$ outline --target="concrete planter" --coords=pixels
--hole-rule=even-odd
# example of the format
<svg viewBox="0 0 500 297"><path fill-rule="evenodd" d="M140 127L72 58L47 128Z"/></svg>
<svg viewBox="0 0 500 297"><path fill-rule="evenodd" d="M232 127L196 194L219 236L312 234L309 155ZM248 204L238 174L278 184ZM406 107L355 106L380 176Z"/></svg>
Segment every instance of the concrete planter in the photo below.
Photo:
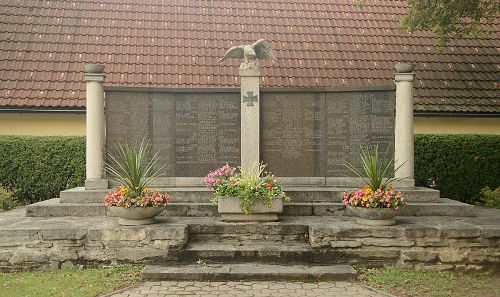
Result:
<svg viewBox="0 0 500 297"><path fill-rule="evenodd" d="M156 221L155 217L163 211L166 207L137 207L127 208L112 206L108 206L108 209L112 216L118 216L118 223L121 225L127 225L131 226L138 225L145 225L155 223Z"/></svg>
<svg viewBox="0 0 500 297"><path fill-rule="evenodd" d="M363 225L380 226L387 226L394 225L396 222L394 218L397 214L398 210L391 208L376 208L378 209L371 208L357 207L347 206L345 210L346 215L356 217L356 222Z"/></svg>
<svg viewBox="0 0 500 297"><path fill-rule="evenodd" d="M241 206L242 200L235 197L220 197L218 203L218 211L221 216L221 220L227 222L244 222L253 221L255 222L278 221L278 214L283 211L283 200L281 196L273 199L271 206L269 207L260 201L256 201L250 208L250 212L248 215L244 214Z"/></svg>

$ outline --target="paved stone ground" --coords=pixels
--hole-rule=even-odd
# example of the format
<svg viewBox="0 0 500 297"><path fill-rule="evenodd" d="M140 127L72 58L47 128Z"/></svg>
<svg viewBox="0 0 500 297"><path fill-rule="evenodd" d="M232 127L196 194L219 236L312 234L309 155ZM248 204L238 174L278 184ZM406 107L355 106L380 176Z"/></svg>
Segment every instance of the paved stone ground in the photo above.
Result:
<svg viewBox="0 0 500 297"><path fill-rule="evenodd" d="M277 297L281 296L292 297L301 297L299 296L316 297L336 296L343 297L383 297L392 296L384 293L358 283L342 282L322 282L314 283L292 282L261 281L229 282L204 282L182 281L163 281L161 282L146 282L138 287L123 291L109 296L118 297L142 297L165 296L207 296L228 297L232 296L243 297L257 296L259 297L270 296Z"/></svg>

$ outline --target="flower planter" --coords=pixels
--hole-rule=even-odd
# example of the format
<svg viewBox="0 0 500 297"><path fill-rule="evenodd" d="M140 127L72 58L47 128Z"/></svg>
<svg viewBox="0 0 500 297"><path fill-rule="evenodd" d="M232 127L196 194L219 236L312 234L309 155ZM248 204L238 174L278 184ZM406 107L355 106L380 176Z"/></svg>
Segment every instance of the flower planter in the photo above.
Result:
<svg viewBox="0 0 500 297"><path fill-rule="evenodd" d="M269 207L257 199L250 208L250 213L245 215L241 207L242 201L235 197L220 197L218 201L218 211L221 216L221 221L228 222L261 222L278 221L278 214L283 211L283 197L274 198L270 207Z"/></svg>
<svg viewBox="0 0 500 297"><path fill-rule="evenodd" d="M108 206L108 209L112 216L118 216L118 223L121 225L126 225L131 226L152 224L156 222L155 217L163 211L167 207L136 207L126 208L114 206Z"/></svg>
<svg viewBox="0 0 500 297"><path fill-rule="evenodd" d="M394 218L397 214L398 210L391 208L372 208L358 207L346 206L345 211L346 215L356 217L356 222L363 225L378 226L387 226L394 225L396 222Z"/></svg>

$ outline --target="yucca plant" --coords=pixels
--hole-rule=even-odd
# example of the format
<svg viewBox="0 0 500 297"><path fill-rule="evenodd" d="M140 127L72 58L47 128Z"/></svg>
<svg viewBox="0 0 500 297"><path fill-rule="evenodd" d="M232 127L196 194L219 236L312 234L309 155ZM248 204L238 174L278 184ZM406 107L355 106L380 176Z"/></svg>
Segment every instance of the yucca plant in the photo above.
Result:
<svg viewBox="0 0 500 297"><path fill-rule="evenodd" d="M106 171L110 176L110 178L120 183L130 191L131 196L138 196L142 194L145 188L152 182L161 176L161 171L164 166L154 169L159 160L158 155L159 151L155 153L151 159L147 160L146 158L149 147L149 143L144 138L138 147L137 144L132 147L128 143L122 144L119 143L115 145L116 156L107 150L108 160L106 163Z"/></svg>
<svg viewBox="0 0 500 297"><path fill-rule="evenodd" d="M396 167L394 165L395 161L394 157L390 158L388 156L389 147L386 151L382 159L379 156L378 145L375 145L373 149L361 146L361 153L360 155L362 163L362 171L348 162L345 162L345 166L356 175L361 178L374 192L378 189L383 191L390 183L406 179L393 177L397 171L404 163Z"/></svg>

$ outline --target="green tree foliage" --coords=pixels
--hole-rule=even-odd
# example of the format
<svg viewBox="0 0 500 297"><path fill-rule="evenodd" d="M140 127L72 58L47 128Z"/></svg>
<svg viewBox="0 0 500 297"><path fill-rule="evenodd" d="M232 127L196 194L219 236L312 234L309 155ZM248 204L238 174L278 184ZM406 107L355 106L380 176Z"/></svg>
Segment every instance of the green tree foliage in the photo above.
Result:
<svg viewBox="0 0 500 297"><path fill-rule="evenodd" d="M430 30L436 34L437 44L441 46L445 45L452 39L457 39L469 37L480 37L486 32L490 31L500 11L500 1L496 0L491 1L489 0L405 0L408 4L409 8L408 14L400 20L400 28L410 32L417 30Z"/></svg>

